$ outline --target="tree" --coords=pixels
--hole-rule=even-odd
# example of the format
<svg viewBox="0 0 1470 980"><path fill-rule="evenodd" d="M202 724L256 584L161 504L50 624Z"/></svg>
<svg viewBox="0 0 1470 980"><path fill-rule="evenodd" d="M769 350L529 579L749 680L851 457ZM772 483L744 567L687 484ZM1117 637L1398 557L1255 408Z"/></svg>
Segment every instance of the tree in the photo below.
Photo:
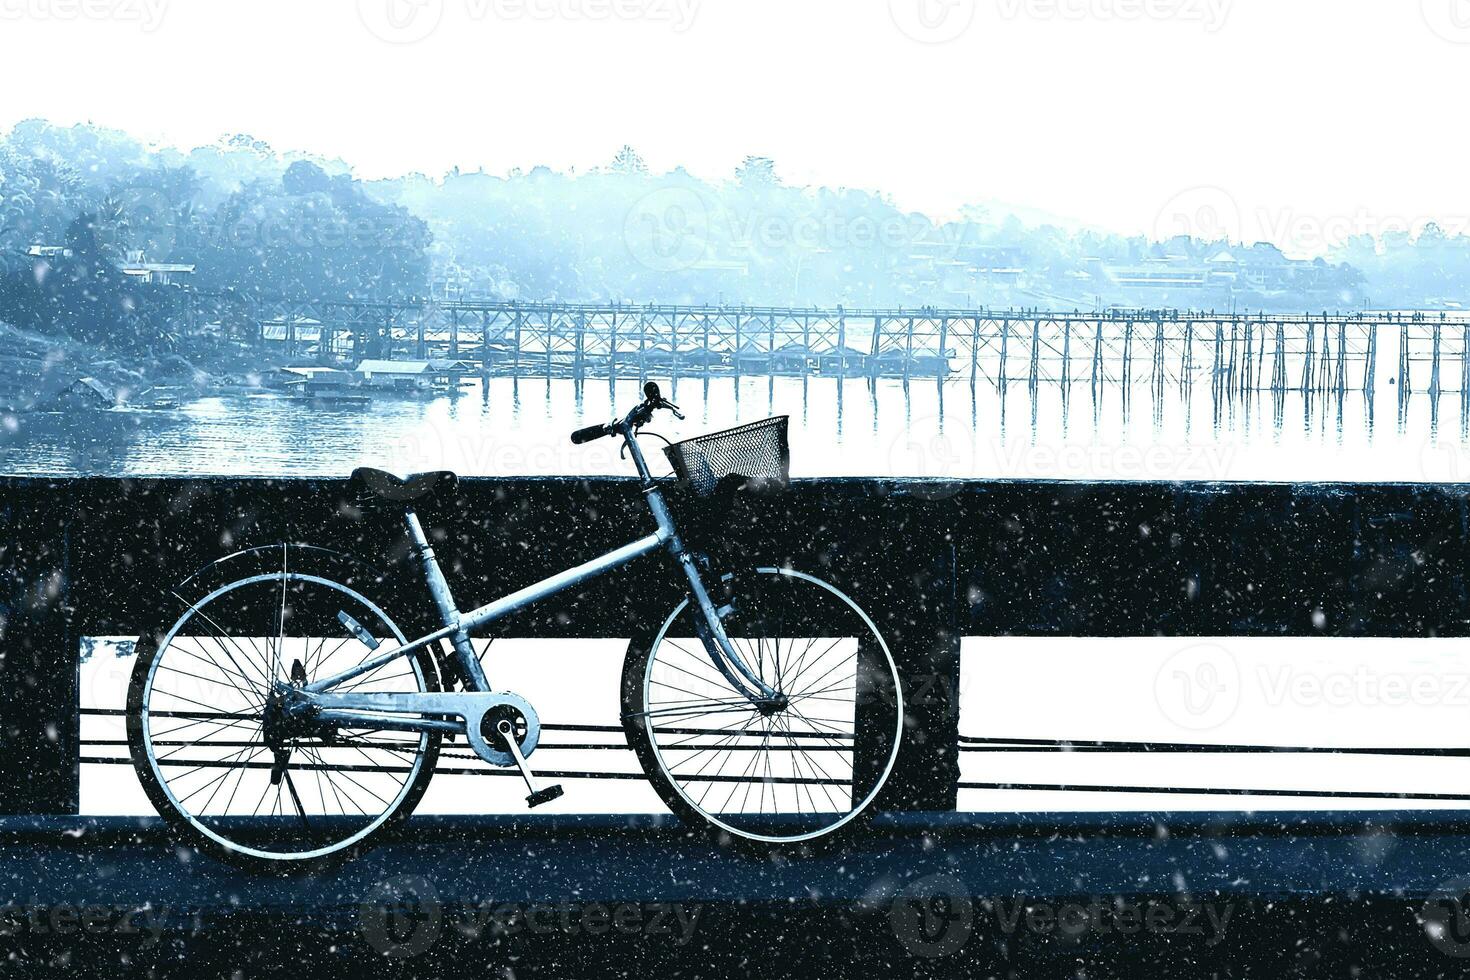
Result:
<svg viewBox="0 0 1470 980"><path fill-rule="evenodd" d="M286 194L299 195L330 192L333 186L332 180L321 167L307 161L296 161L287 168L282 177L282 187Z"/></svg>
<svg viewBox="0 0 1470 980"><path fill-rule="evenodd" d="M619 151L614 159L610 169L614 173L630 176L644 177L648 176L648 168L642 157L629 145L625 144Z"/></svg>
<svg viewBox="0 0 1470 980"><path fill-rule="evenodd" d="M752 188L776 187L779 182L776 176L774 162L770 157L746 156L735 172L737 182L743 187Z"/></svg>

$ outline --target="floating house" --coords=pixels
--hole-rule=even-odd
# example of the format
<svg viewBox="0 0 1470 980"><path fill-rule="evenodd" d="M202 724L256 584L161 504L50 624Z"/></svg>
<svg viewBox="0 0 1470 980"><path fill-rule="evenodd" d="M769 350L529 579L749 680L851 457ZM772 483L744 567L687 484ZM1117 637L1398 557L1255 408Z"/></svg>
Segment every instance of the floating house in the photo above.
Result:
<svg viewBox="0 0 1470 980"><path fill-rule="evenodd" d="M946 351L944 357L934 353L912 354L900 349L891 349L868 359L869 373L874 376L891 377L912 375L945 377L951 373L950 359L955 355L952 350Z"/></svg>
<svg viewBox="0 0 1470 980"><path fill-rule="evenodd" d="M844 371L848 374L861 374L866 371L868 354L851 347L845 347L822 352L817 358L818 371L825 375L843 375Z"/></svg>
<svg viewBox="0 0 1470 980"><path fill-rule="evenodd" d="M359 363L355 372L364 385L371 388L410 392L444 390L457 387L464 375L471 373L473 366L467 362L458 360L401 361L370 359Z"/></svg>
<svg viewBox="0 0 1470 980"><path fill-rule="evenodd" d="M775 349L769 356L769 369L771 373L783 375L798 375L815 373L818 361L817 357L805 344L798 342L792 342Z"/></svg>
<svg viewBox="0 0 1470 980"><path fill-rule="evenodd" d="M285 390L296 398L314 402L348 404L368 404L371 398L364 392L360 377L354 372L329 367L307 366L303 367L288 367L280 369L279 377Z"/></svg>
<svg viewBox="0 0 1470 980"><path fill-rule="evenodd" d="M196 269L194 264L146 262L141 259L124 263L118 267L124 275L150 285L173 285L178 278L193 275Z"/></svg>

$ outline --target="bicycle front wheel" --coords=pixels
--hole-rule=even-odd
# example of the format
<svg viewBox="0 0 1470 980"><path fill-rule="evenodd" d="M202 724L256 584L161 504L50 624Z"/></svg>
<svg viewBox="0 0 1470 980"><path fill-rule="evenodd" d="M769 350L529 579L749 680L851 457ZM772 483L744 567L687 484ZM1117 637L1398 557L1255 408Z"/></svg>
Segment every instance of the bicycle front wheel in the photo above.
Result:
<svg viewBox="0 0 1470 980"><path fill-rule="evenodd" d="M438 734L369 727L297 731L271 718L280 685L305 683L352 667L370 657L376 642L404 642L403 634L378 605L351 586L290 566L286 549L279 550L279 568L235 580L183 605L182 615L160 634L140 637L129 700L128 731L134 767L155 808L183 837L226 860L260 869L298 872L350 854L373 835L410 813L433 775L440 741ZM422 650L354 678L344 689L388 693L438 691L437 674L429 657Z"/></svg>
<svg viewBox="0 0 1470 980"><path fill-rule="evenodd" d="M748 667L780 695L779 705L758 706L743 698L711 659L693 626L698 611L687 600L675 609L651 640L631 645L623 672L623 722L626 735L660 797L682 820L706 826L719 839L762 848L829 842L867 816L893 769L903 733L903 703L898 673L889 649L870 617L850 598L830 584L792 569L765 567L734 576L727 585L732 610L723 620L732 645Z"/></svg>

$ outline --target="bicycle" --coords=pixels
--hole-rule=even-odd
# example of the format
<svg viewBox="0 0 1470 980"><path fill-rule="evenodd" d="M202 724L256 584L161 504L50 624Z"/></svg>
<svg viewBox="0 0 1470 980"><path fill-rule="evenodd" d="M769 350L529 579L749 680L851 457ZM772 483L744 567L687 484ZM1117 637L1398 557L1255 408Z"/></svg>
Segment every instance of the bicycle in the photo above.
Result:
<svg viewBox="0 0 1470 980"><path fill-rule="evenodd" d="M126 713L133 764L153 805L183 840L235 863L287 871L308 868L355 854L413 812L436 769L443 739L463 737L477 758L492 766L519 770L531 808L561 797L561 785L542 785L530 765L542 734L538 713L524 697L493 689L470 641L474 631L534 603L657 552L666 554L683 578L685 597L654 631L631 642L623 664L621 703L623 733L660 798L683 822L704 827L720 841L762 851L829 844L866 818L894 767L903 732L903 700L894 659L870 616L835 586L793 568L765 566L721 572L682 539L663 489L638 445L639 432L660 409L684 418L650 381L643 401L619 420L573 432L575 444L617 436L634 465L655 530L622 547L471 610L460 610L412 504L449 494L458 484L452 472L400 478L374 469L355 470L353 482L363 502L401 506L411 552L436 608L438 629L411 640L371 595L373 580L321 573L301 545L256 550L261 570L210 589L165 629L140 637ZM704 498L734 479L786 483L790 464L784 417L670 444L664 450L678 478Z"/></svg>

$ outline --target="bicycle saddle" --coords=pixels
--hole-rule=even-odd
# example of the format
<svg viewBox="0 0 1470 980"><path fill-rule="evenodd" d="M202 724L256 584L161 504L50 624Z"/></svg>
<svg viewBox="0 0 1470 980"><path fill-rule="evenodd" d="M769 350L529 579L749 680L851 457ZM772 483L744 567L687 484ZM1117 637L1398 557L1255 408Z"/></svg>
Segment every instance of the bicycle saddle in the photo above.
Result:
<svg viewBox="0 0 1470 980"><path fill-rule="evenodd" d="M438 471L415 474L402 478L383 470L366 467L361 467L354 470L350 478L349 485L354 495L362 502L408 503L435 498L445 498L453 495L458 485L458 477L453 471Z"/></svg>

